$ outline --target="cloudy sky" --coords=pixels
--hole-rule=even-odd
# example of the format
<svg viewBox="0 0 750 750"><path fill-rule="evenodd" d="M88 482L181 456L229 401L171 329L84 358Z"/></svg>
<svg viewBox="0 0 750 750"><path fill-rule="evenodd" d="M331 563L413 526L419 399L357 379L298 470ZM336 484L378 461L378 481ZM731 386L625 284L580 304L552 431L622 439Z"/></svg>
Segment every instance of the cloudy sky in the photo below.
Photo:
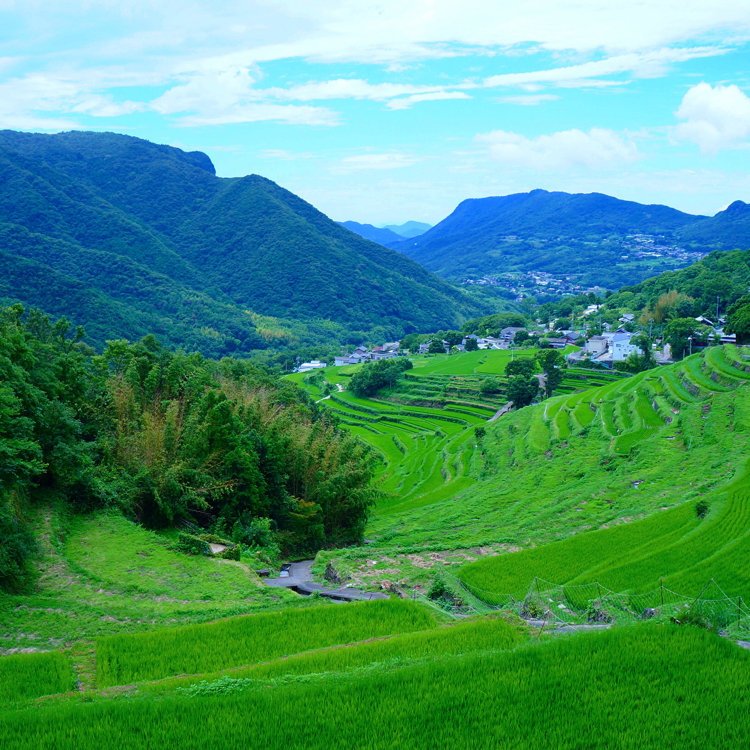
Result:
<svg viewBox="0 0 750 750"><path fill-rule="evenodd" d="M0 0L0 128L47 132L75 129L116 131L209 154L221 177L260 173L303 197L333 218L380 224L416 220L438 222L464 198L506 194L538 188L576 192L598 191L641 202L662 203L695 213L713 214L737 198L750 202L750 9L747 0L357 0L267 0L214 2L118 0L78 1Z"/></svg>

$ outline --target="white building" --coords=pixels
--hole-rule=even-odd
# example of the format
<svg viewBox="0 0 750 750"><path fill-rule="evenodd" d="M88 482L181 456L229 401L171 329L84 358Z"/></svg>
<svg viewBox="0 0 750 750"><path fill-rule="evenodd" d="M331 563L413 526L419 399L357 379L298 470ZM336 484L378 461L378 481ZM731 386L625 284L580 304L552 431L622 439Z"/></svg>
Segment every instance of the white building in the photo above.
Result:
<svg viewBox="0 0 750 750"><path fill-rule="evenodd" d="M318 369L322 369L326 367L326 363L322 362L318 360L311 360L313 361L303 363L298 367L298 372L307 372Z"/></svg>

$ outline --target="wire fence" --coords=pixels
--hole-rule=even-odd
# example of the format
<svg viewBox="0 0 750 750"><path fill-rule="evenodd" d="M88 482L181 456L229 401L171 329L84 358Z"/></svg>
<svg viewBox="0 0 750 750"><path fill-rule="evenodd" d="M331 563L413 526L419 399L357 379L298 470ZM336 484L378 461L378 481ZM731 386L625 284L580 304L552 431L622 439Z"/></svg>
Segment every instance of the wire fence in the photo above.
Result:
<svg viewBox="0 0 750 750"><path fill-rule="evenodd" d="M615 592L597 582L587 584L563 585L535 577L523 598L485 590L444 574L453 599L443 599L444 607L449 610L480 614L498 611L511 611L527 620L541 621L551 626L596 624L625 623L655 619L668 619L676 622L697 624L717 629L731 635L748 637L750 633L750 604L740 596L732 597L726 594L712 578L698 594L689 595L673 591L662 584L657 588L645 593Z"/></svg>

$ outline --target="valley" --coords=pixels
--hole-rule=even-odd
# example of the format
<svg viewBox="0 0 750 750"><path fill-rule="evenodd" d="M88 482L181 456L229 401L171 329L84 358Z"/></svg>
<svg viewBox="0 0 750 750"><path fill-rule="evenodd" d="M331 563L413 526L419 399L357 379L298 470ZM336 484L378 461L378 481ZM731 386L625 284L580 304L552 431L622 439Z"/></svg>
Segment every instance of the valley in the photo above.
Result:
<svg viewBox="0 0 750 750"><path fill-rule="evenodd" d="M3 131L0 155L10 179L0 191L0 595L0 744L3 748L130 747L535 747L741 747L748 743L747 696L750 677L750 251L715 249L743 235L745 203L711 219L594 195L533 193L464 202L445 223L392 225L411 236L390 243L406 255L358 236L263 177L217 178L209 157L114 134L74 133L45 136ZM498 258L507 268L508 295L470 294L407 258L408 254L446 278L494 280ZM299 592L280 584L295 563L317 581ZM345 602L327 598L323 587L357 589ZM637 258L620 258L623 238L638 247Z"/></svg>

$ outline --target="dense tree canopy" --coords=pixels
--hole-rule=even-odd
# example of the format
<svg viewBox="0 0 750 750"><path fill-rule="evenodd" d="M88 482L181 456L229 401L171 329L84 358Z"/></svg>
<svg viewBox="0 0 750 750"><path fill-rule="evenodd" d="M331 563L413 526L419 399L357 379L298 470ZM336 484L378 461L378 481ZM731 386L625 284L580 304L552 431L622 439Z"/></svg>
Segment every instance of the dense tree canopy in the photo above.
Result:
<svg viewBox="0 0 750 750"><path fill-rule="evenodd" d="M210 529L230 529L240 519L268 519L284 548L307 554L323 546L360 540L369 508L376 496L370 485L373 455L350 434L337 428L300 390L247 363L230 359L214 362L196 354L172 353L150 335L134 345L124 340L111 340L100 356L81 343L83 331L77 330L71 338L66 320L51 323L47 317L18 305L0 311L0 530L8 541L0 554L0 588L16 588L24 583L24 557L32 547L23 529L23 507L42 487L66 499L80 512L96 506L118 506L126 514L152 527L189 521Z"/></svg>

